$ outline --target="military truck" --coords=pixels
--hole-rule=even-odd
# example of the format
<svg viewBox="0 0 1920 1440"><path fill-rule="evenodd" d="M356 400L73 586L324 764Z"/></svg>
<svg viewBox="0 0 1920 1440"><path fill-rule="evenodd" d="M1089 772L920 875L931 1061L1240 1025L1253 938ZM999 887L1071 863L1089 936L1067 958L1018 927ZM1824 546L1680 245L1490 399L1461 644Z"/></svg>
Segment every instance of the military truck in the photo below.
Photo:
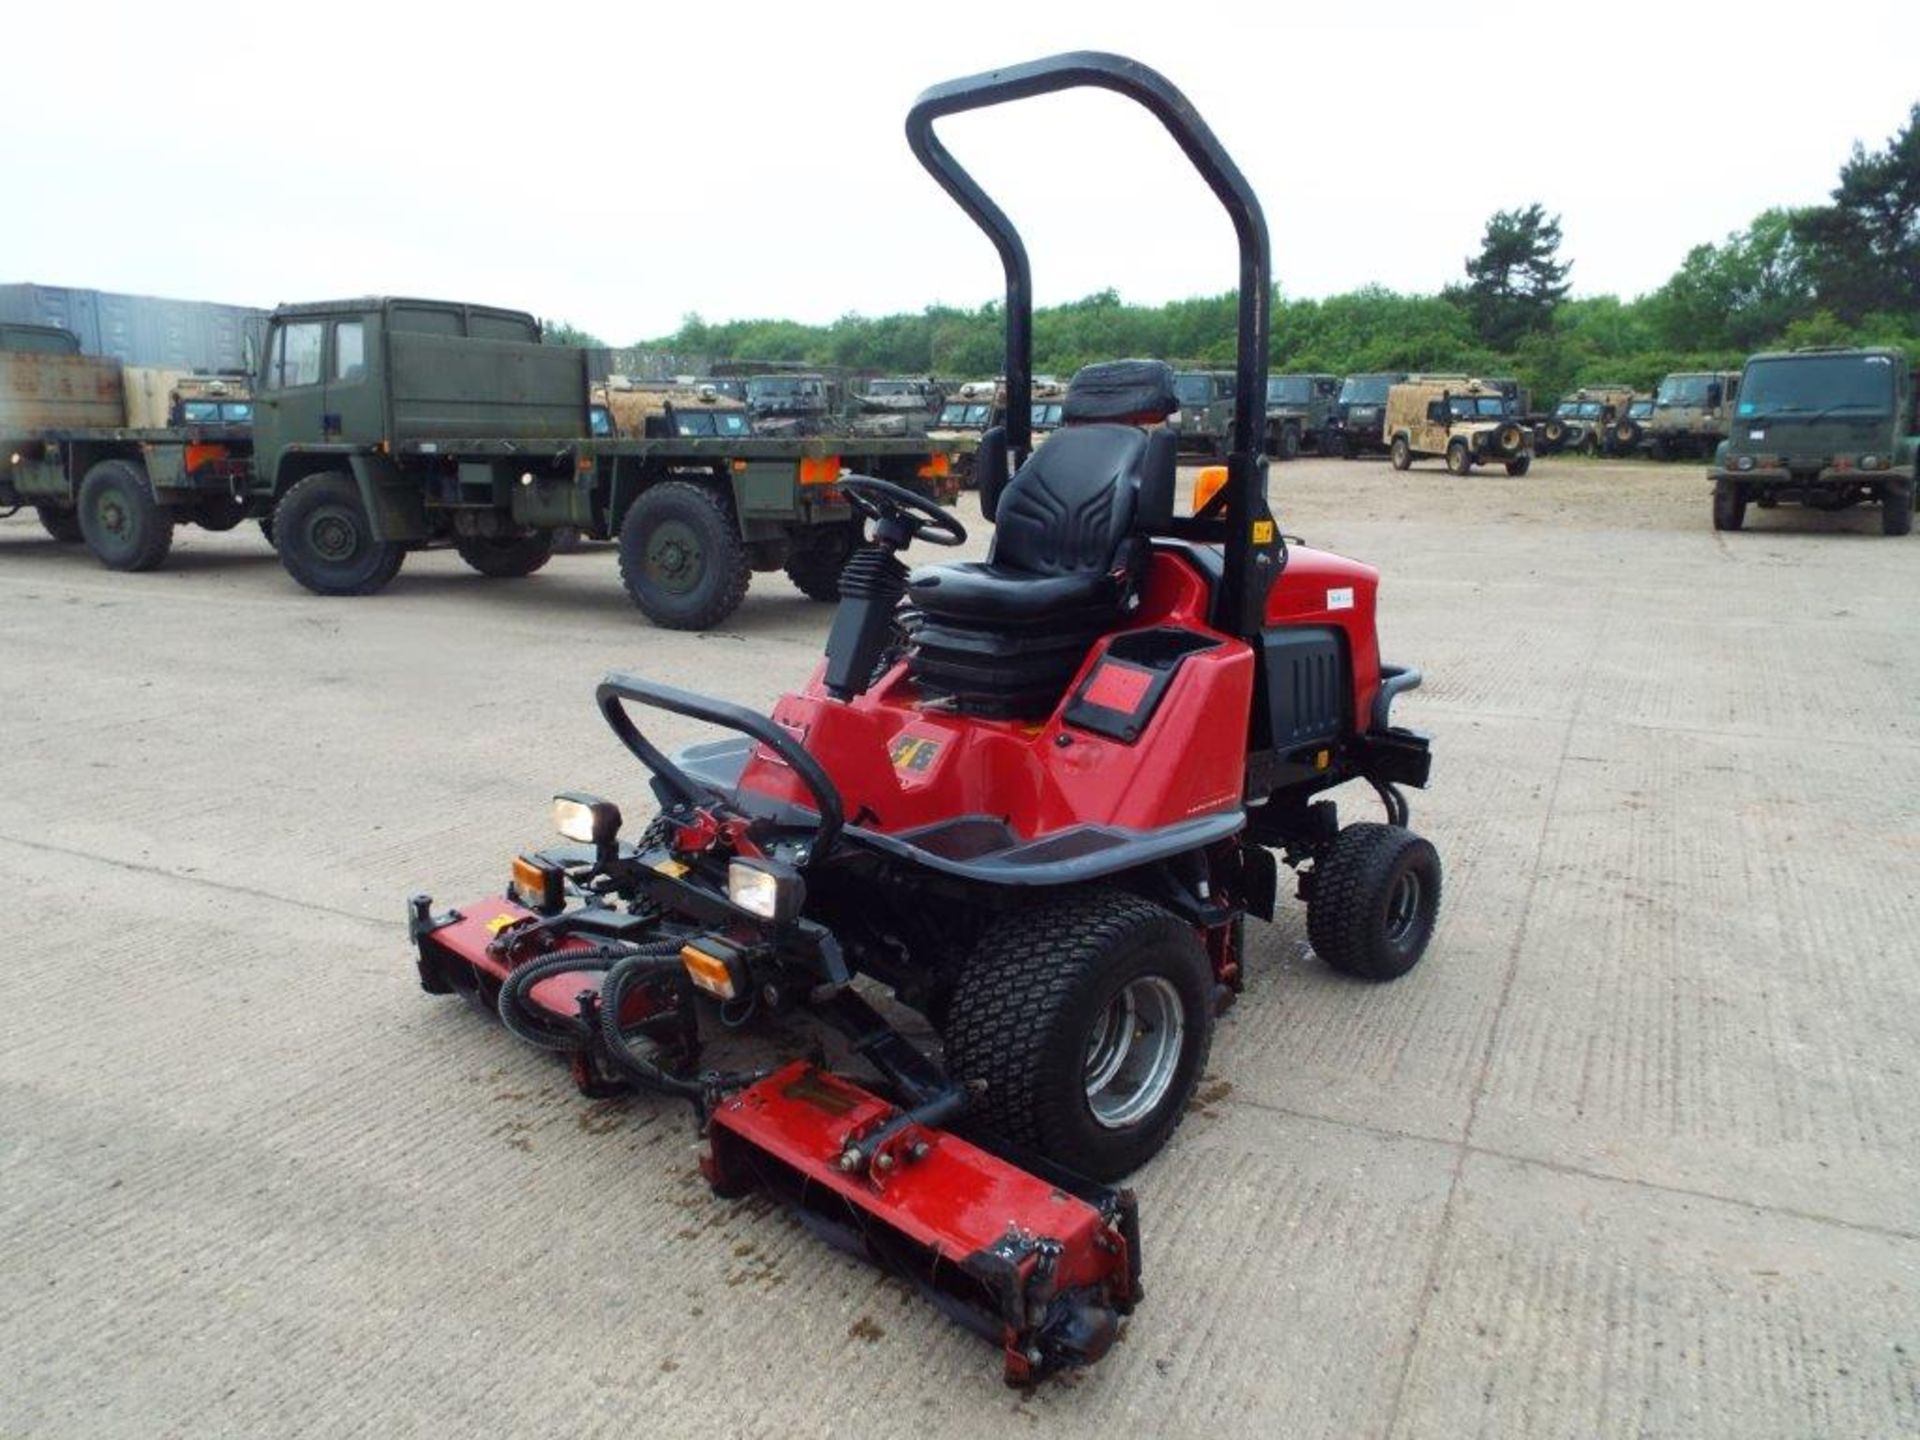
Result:
<svg viewBox="0 0 1920 1440"><path fill-rule="evenodd" d="M1386 401L1384 427L1391 465L1405 472L1417 458L1442 457L1451 473L1464 477L1475 464L1502 463L1510 476L1527 474L1533 454L1533 430L1520 418L1515 400L1496 383L1473 380L1416 380L1390 386Z"/></svg>
<svg viewBox="0 0 1920 1440"><path fill-rule="evenodd" d="M945 387L929 377L884 377L871 380L854 399L857 414L900 416L914 433L921 433L942 410L946 397Z"/></svg>
<svg viewBox="0 0 1920 1440"><path fill-rule="evenodd" d="M781 373L751 375L746 383L748 409L758 435L791 437L825 435L838 427L844 407L843 390L839 382L819 373Z"/></svg>
<svg viewBox="0 0 1920 1440"><path fill-rule="evenodd" d="M1718 443L1727 437L1740 379L1740 372L1678 372L1667 375L1656 388L1654 402L1645 430L1645 447L1654 460L1711 457Z"/></svg>
<svg viewBox="0 0 1920 1440"><path fill-rule="evenodd" d="M1270 376L1268 383L1265 451L1269 456L1282 461L1294 459L1304 450L1318 450L1333 414L1341 387L1340 377L1324 374L1290 374Z"/></svg>
<svg viewBox="0 0 1920 1440"><path fill-rule="evenodd" d="M1920 451L1920 380L1904 353L1890 348L1810 348L1752 356L1742 373L1731 433L1717 448L1712 467L1714 528L1727 532L1741 529L1749 502L1770 509L1784 501L1831 512L1868 502L1878 503L1883 535L1908 535L1913 526Z"/></svg>
<svg viewBox="0 0 1920 1440"><path fill-rule="evenodd" d="M229 530L249 514L246 486L252 439L247 416L205 393L222 381L175 372L144 372L111 359L82 355L77 336L58 327L12 324L0 327L0 506L33 506L46 533L61 542L84 541L102 563L115 570L146 571L165 563L177 523L195 523L211 530Z"/></svg>
<svg viewBox="0 0 1920 1440"><path fill-rule="evenodd" d="M444 542L484 576L528 576L547 562L555 531L571 527L594 539L618 539L622 578L636 605L660 626L697 630L719 624L739 605L753 571L785 570L804 594L835 599L840 569L859 535L858 521L835 484L844 470L873 475L943 498L954 494L947 450L923 439L858 441L693 434L648 421L639 435L592 436L587 351L540 343L540 324L526 312L453 302L367 298L280 307L270 316L256 388L251 502L270 509L281 562L297 582L320 595L365 595L391 582L410 551Z"/></svg>
<svg viewBox="0 0 1920 1440"><path fill-rule="evenodd" d="M1570 449L1594 456L1612 448L1612 427L1635 396L1631 386L1614 384L1598 384L1579 388L1563 397L1541 428L1540 447L1544 454Z"/></svg>
<svg viewBox="0 0 1920 1440"><path fill-rule="evenodd" d="M1390 388L1409 379L1407 372L1356 375L1347 377L1342 383L1328 417L1322 437L1322 447L1329 453L1352 458L1368 454L1385 454L1388 446L1383 434L1385 409Z"/></svg>
<svg viewBox="0 0 1920 1440"><path fill-rule="evenodd" d="M1178 453L1214 457L1225 454L1232 419L1235 377L1231 371L1177 371L1174 381L1175 396L1181 408L1166 422L1177 437Z"/></svg>

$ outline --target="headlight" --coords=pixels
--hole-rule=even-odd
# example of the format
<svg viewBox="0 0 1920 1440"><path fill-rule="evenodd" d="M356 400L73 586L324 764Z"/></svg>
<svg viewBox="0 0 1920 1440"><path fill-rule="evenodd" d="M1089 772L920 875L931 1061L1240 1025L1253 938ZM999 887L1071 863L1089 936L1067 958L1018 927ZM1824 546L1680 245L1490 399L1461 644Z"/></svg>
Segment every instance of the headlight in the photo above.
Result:
<svg viewBox="0 0 1920 1440"><path fill-rule="evenodd" d="M1743 473L1755 469L1755 458L1750 455L1742 455L1735 460L1735 468Z"/></svg>
<svg viewBox="0 0 1920 1440"><path fill-rule="evenodd" d="M1886 467L1887 461L1885 457L1870 453L1862 456L1859 462L1860 468L1864 470L1878 470Z"/></svg>
<svg viewBox="0 0 1920 1440"><path fill-rule="evenodd" d="M733 859L728 866L728 893L730 901L742 910L775 923L785 923L796 917L805 902L804 880L796 870L779 862L763 859Z"/></svg>
<svg viewBox="0 0 1920 1440"><path fill-rule="evenodd" d="M552 814L556 830L565 838L581 844L592 844L598 847L610 845L618 835L622 821L621 811L614 803L584 793L565 793L554 797Z"/></svg>

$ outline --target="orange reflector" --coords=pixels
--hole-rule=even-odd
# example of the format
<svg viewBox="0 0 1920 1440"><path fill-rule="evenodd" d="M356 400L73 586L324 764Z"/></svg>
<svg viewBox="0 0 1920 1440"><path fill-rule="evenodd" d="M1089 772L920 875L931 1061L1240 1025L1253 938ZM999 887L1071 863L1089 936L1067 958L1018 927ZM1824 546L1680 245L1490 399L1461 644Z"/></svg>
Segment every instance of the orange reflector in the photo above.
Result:
<svg viewBox="0 0 1920 1440"><path fill-rule="evenodd" d="M838 481L842 467L840 458L836 455L819 457L804 457L798 461L798 480L801 485L828 485Z"/></svg>
<svg viewBox="0 0 1920 1440"><path fill-rule="evenodd" d="M512 864L512 891L522 904L537 911L550 912L559 908L564 902L564 873L557 868L544 865L532 857L523 854L516 857Z"/></svg>
<svg viewBox="0 0 1920 1440"><path fill-rule="evenodd" d="M1206 466L1199 471L1194 489L1193 512L1199 514L1226 485L1229 472L1227 466Z"/></svg>
<svg viewBox="0 0 1920 1440"><path fill-rule="evenodd" d="M736 473L743 473L748 467L748 462L741 459L734 459L731 463L732 470Z"/></svg>
<svg viewBox="0 0 1920 1440"><path fill-rule="evenodd" d="M190 444L185 447L184 458L184 468L190 475L209 462L226 459L228 451L224 445L212 444Z"/></svg>
<svg viewBox="0 0 1920 1440"><path fill-rule="evenodd" d="M722 999L732 1000L736 995L736 988L732 974L725 961L697 948L693 943L687 943L681 950L680 957L689 976L695 985Z"/></svg>
<svg viewBox="0 0 1920 1440"><path fill-rule="evenodd" d="M1330 765L1330 752L1324 749L1316 752L1314 764L1316 770L1325 770Z"/></svg>
<svg viewBox="0 0 1920 1440"><path fill-rule="evenodd" d="M950 472L950 459L946 453L936 453L930 457L927 463L919 467L917 473L920 478L933 479L947 476Z"/></svg>

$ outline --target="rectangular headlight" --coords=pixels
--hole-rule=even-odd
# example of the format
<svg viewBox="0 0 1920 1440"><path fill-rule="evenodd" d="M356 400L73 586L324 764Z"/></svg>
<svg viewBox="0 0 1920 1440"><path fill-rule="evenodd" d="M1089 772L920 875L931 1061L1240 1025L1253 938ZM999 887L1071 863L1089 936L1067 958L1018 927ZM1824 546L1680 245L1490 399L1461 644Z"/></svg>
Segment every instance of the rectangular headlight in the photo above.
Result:
<svg viewBox="0 0 1920 1440"><path fill-rule="evenodd" d="M765 860L733 859L728 866L728 896L733 904L753 915L778 923L790 921L799 913L805 898L804 883L798 872L778 862Z"/></svg>
<svg viewBox="0 0 1920 1440"><path fill-rule="evenodd" d="M618 834L622 821L621 813L615 804L591 795L580 793L566 793L553 797L553 819L556 830L565 838L579 843L600 846L611 844Z"/></svg>

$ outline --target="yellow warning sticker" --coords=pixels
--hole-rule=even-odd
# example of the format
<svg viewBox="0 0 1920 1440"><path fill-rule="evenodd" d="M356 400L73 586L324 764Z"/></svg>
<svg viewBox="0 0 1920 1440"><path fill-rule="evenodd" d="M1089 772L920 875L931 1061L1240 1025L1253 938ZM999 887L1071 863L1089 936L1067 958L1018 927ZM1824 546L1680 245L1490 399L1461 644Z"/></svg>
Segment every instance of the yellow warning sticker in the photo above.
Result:
<svg viewBox="0 0 1920 1440"><path fill-rule="evenodd" d="M1269 519L1262 519L1254 522L1252 526L1252 539L1254 544L1261 545L1271 544L1275 536L1275 523Z"/></svg>
<svg viewBox="0 0 1920 1440"><path fill-rule="evenodd" d="M486 922L486 927L491 934L498 935L502 930L515 923L520 917L508 913L504 913L494 917Z"/></svg>
<svg viewBox="0 0 1920 1440"><path fill-rule="evenodd" d="M673 859L669 858L660 860L654 863L653 867L657 872L673 878L679 878L685 875L689 869L688 865Z"/></svg>

